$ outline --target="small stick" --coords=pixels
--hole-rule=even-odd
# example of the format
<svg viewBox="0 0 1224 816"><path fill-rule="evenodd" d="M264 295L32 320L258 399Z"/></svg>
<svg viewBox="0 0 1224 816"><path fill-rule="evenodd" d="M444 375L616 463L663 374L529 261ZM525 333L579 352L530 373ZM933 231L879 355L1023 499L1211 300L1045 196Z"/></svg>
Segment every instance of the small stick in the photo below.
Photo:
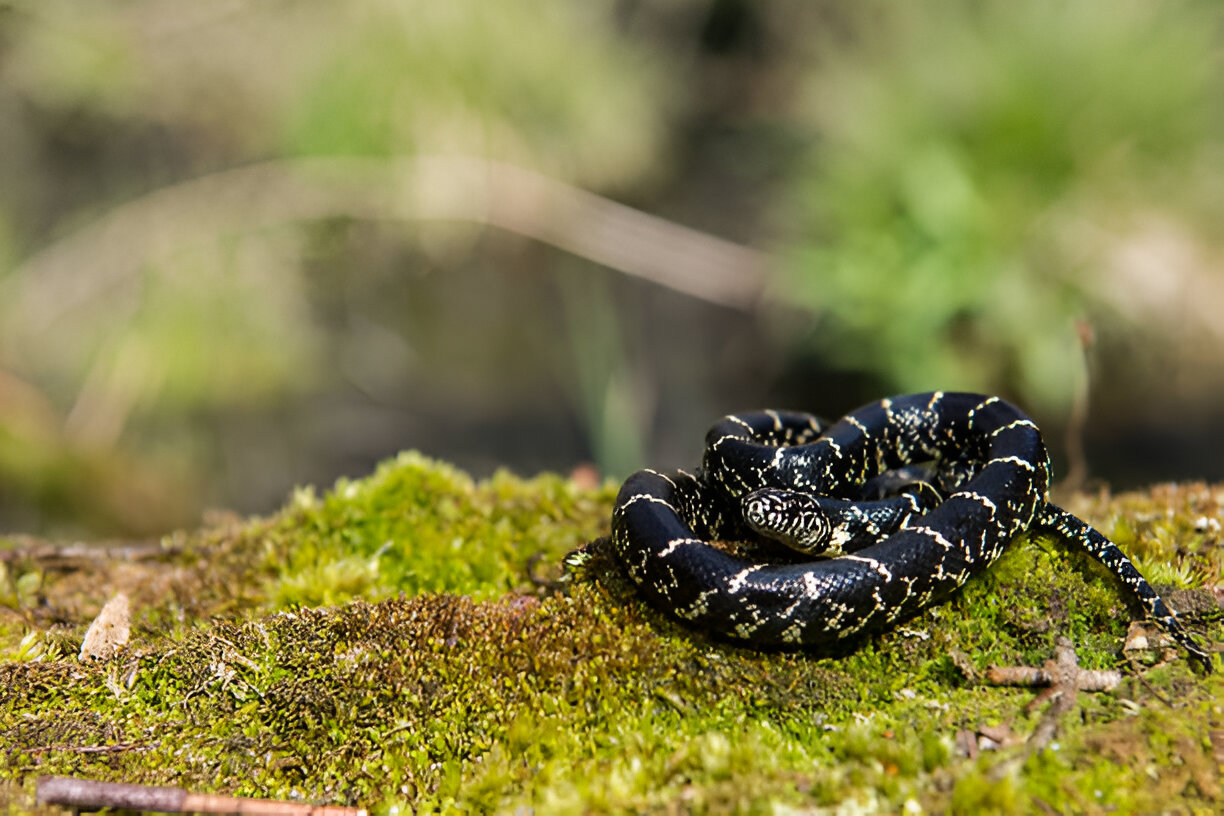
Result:
<svg viewBox="0 0 1224 816"><path fill-rule="evenodd" d="M1070 639L1062 636L1056 639L1055 658L1052 664L1047 663L1047 669L1051 674L1054 682L1048 691L1053 701L1028 741L1027 751L1030 755L1042 750L1052 742L1057 733L1060 720L1074 707L1077 696L1077 680L1081 672L1078 666L1077 657Z"/></svg>
<svg viewBox="0 0 1224 816"><path fill-rule="evenodd" d="M319 806L303 803L191 793L181 788L104 782L66 777L41 776L37 782L36 800L38 804L52 804L87 810L114 809L176 813L188 812L250 814L257 816L368 816L365 809L334 806Z"/></svg>
<svg viewBox="0 0 1224 816"><path fill-rule="evenodd" d="M1027 687L1038 687L1049 686L1054 683L1054 676L1048 669L1024 666L1010 666L1008 667L992 667L987 672L987 681L994 685L1001 685ZM1111 691L1122 681L1120 672L1109 670L1081 670L1076 678L1076 689L1082 691Z"/></svg>
<svg viewBox="0 0 1224 816"><path fill-rule="evenodd" d="M11 550L0 551L0 564L28 559L45 566L57 566L79 562L83 565L106 560L113 561L140 561L180 553L183 548L174 546L168 547L159 542L116 546L95 546L76 543L64 545L54 545L29 537L16 537L21 545Z"/></svg>
<svg viewBox="0 0 1224 816"><path fill-rule="evenodd" d="M117 753L132 750L147 750L150 746L134 743L117 743L109 745L51 745L35 747L26 749L27 753L36 754L51 752L68 752L84 754L94 754Z"/></svg>
<svg viewBox="0 0 1224 816"><path fill-rule="evenodd" d="M1060 487L1068 492L1073 492L1082 487L1087 478L1088 470L1084 439L1084 430L1086 426L1089 412L1091 377L1091 351L1095 341L1095 334L1091 323L1085 319L1076 321L1076 331L1084 365L1082 375L1075 383L1071 406L1065 433L1066 454L1069 465L1067 473Z"/></svg>
<svg viewBox="0 0 1224 816"><path fill-rule="evenodd" d="M1031 756L1047 747L1057 734L1059 722L1075 705L1078 689L1077 681L1082 673L1071 640L1060 636L1055 643L1055 659L1047 661L1041 670L1025 667L1015 667L1022 671L1030 674L1030 680L1040 679L1047 687L1035 702L1051 700L1051 704L1027 741L1024 756ZM989 777L997 782L1016 769L1023 761L1023 757L1018 756L997 765L989 772ZM993 675L1000 670L995 669L989 674ZM1025 685L1013 680L1012 684Z"/></svg>

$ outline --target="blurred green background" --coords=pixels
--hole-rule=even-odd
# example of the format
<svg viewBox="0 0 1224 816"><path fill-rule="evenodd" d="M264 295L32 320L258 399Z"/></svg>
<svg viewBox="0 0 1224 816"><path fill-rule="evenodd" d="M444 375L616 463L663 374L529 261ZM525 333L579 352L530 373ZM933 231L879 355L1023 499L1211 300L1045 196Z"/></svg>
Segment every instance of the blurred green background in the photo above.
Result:
<svg viewBox="0 0 1224 816"><path fill-rule="evenodd" d="M838 414L887 393L958 387L1005 394L1039 420L1065 473L1064 432L1085 442L1090 475L1123 486L1165 479L1224 478L1224 139L1223 4L1213 0L905 3L708 0L229 2L198 4L149 0L99 4L22 0L0 4L0 529L71 535L142 536L196 523L208 506L260 513L280 504L293 485L361 474L400 448L417 448L483 475L502 465L523 473L593 464L599 475L618 478L641 466L695 465L706 424L727 411L770 405Z"/></svg>

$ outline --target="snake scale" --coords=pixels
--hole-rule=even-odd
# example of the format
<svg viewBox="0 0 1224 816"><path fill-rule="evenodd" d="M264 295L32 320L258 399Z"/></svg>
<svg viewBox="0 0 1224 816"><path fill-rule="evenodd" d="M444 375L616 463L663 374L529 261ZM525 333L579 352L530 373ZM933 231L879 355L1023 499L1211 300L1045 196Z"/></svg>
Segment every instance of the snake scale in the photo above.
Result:
<svg viewBox="0 0 1224 816"><path fill-rule="evenodd" d="M1198 665L1210 672L1212 657L1183 630L1176 616L1121 551L1091 526L1048 501L1051 463L1039 429L1023 412L1001 399L978 394L933 392L888 398L865 406L828 425L808 414L771 411L729 416L710 429L700 473L638 471L620 489L612 518L614 548L636 586L653 604L700 628L754 645L825 646L889 627L940 600L995 561L1018 533L1032 529L1048 529L1101 561ZM708 542L769 538L819 558L795 563L753 563L714 547Z"/></svg>

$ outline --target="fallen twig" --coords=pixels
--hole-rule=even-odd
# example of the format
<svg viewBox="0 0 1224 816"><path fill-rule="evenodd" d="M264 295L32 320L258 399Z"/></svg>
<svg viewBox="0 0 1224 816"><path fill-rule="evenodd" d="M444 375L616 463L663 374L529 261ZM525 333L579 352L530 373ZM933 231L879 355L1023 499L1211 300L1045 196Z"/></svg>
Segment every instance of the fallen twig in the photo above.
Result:
<svg viewBox="0 0 1224 816"><path fill-rule="evenodd" d="M122 783L112 783L66 777L43 776L38 779L36 798L37 804L50 804L90 810L104 808L172 813L187 812L253 814L260 816L367 816L364 809L333 806L322 806L293 802L190 793L182 788L150 786Z"/></svg>
<svg viewBox="0 0 1224 816"><path fill-rule="evenodd" d="M1064 637L1059 637L1056 642L1055 660L1046 664L1046 669L1052 669L1054 682L1050 686L1048 694L1041 695L1038 699L1047 696L1053 699L1041 721L1028 740L1027 751L1032 754L1046 747L1053 739L1057 732L1059 720L1074 707L1078 690L1078 679L1083 672L1079 669L1076 655L1070 640Z"/></svg>
<svg viewBox="0 0 1224 816"><path fill-rule="evenodd" d="M167 547L160 542L115 546L105 546L80 543L56 545L28 537L14 537L20 545L12 549L0 551L0 563L7 563L30 560L45 568L54 568L58 566L87 566L102 561L115 561L128 562L149 560L181 553L181 547Z"/></svg>
<svg viewBox="0 0 1224 816"><path fill-rule="evenodd" d="M1173 706L1172 702L1166 697L1147 680L1143 671L1143 667L1132 657L1128 657L1128 661L1135 671L1135 676L1140 683L1152 696L1167 707L1172 708Z"/></svg>
<svg viewBox="0 0 1224 816"><path fill-rule="evenodd" d="M1074 649L1069 638L1059 637L1055 646L1055 659L1046 662L1040 669L1031 667L994 667L987 672L988 681L999 685L1042 686L1048 687L1030 703L1026 710L1031 710L1046 700L1053 701L1027 741L1024 753L994 767L990 773L992 779L1001 779L1016 768L1025 758L1049 746L1057 733L1059 722L1074 707L1079 690L1110 690L1120 682L1120 676L1112 678L1113 672L1080 670Z"/></svg>
<svg viewBox="0 0 1224 816"><path fill-rule="evenodd" d="M117 743L108 745L53 745L33 747L24 749L27 754L39 754L53 752L64 752L84 754L95 754L118 753L129 751L149 750L152 746L139 743Z"/></svg>
<svg viewBox="0 0 1224 816"><path fill-rule="evenodd" d="M1085 483L1088 473L1087 459L1084 443L1084 432L1088 419L1090 399L1092 347L1095 341L1095 334L1091 323L1084 318L1076 322L1076 327L1083 365L1082 371L1075 384L1070 412L1067 422L1065 437L1066 454L1069 465L1066 475L1059 488L1071 492L1079 490Z"/></svg>
<svg viewBox="0 0 1224 816"><path fill-rule="evenodd" d="M480 158L444 155L385 158L320 157L275 160L233 168L165 187L111 209L99 220L31 255L5 277L0 292L13 307L2 333L8 340L33 342L76 310L183 247L236 232L278 226L295 221L337 218L419 221L464 221L496 227L546 243L608 267L715 304L746 311L753 310L764 292L767 270L775 260L767 254L627 206L524 168Z"/></svg>
<svg viewBox="0 0 1224 816"><path fill-rule="evenodd" d="M993 667L987 671L986 678L991 684L1024 687L1038 687L1051 686L1056 679L1047 667L1014 666L1016 667ZM1120 672L1113 670L1080 670L1075 679L1077 691L1105 692L1113 690L1121 681L1122 677Z"/></svg>

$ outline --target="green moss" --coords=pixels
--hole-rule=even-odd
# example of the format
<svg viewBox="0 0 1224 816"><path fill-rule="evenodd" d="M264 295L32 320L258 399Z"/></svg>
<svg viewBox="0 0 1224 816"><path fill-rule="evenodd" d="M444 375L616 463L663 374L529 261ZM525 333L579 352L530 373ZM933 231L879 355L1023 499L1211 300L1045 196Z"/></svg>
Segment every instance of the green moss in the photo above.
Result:
<svg viewBox="0 0 1224 816"><path fill-rule="evenodd" d="M0 803L27 812L38 774L66 774L254 796L359 804L378 810L575 811L768 811L780 808L1023 813L1054 809L1131 811L1214 808L1220 796L1210 739L1221 730L1221 679L1192 676L1182 662L1146 671L1108 696L1081 695L1054 748L1026 757L1022 744L964 757L964 735L990 724L1028 735L1042 713L1025 711L1033 692L985 686L965 672L995 664L1041 664L1059 634L1074 638L1082 666L1115 665L1128 614L1105 574L1054 541L1029 536L955 598L842 656L750 651L703 638L643 605L617 567L605 539L612 489L588 492L552 475L524 481L503 474L479 483L447 466L406 453L363 480L342 482L324 496L303 490L275 517L173 537L143 563L83 562L75 567L35 555L7 561L0 635L7 660L0 667ZM1218 545L1193 527L1204 506L1187 490L1077 508L1107 529L1114 513L1138 550L1190 583L1218 583ZM79 664L74 656L87 621L117 588L133 596L134 640L126 654L105 664ZM560 586L563 554L592 540ZM1214 639L1222 636L1218 614L1198 620Z"/></svg>
<svg viewBox="0 0 1224 816"><path fill-rule="evenodd" d="M337 603L356 598L380 598L397 593L448 592L489 597L528 586L529 561L537 557L553 562L604 530L608 491L590 496L557 476L543 476L524 482L502 473L477 486L465 474L414 453L406 453L380 467L369 479L341 482L321 500L308 490L298 491L290 507L263 536L271 605Z"/></svg>

